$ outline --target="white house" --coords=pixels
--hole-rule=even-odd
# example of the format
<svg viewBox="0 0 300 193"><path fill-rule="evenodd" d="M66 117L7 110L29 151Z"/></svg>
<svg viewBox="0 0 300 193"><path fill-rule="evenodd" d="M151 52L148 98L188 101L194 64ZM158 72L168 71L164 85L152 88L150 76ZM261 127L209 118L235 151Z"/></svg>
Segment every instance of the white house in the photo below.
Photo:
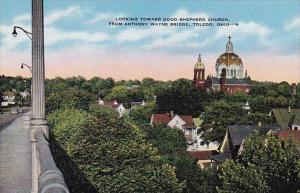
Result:
<svg viewBox="0 0 300 193"><path fill-rule="evenodd" d="M105 101L101 99L99 99L99 105L101 105L112 108L117 111L117 112L119 115L119 117L122 117L127 111L127 109L123 106L122 102L120 105L116 100L112 101Z"/></svg>

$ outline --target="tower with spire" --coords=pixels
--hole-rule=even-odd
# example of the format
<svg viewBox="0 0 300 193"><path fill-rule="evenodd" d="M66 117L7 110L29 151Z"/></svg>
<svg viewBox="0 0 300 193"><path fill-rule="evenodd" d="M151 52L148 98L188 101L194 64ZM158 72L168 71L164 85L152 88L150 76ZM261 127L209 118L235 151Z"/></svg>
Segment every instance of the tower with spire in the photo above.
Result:
<svg viewBox="0 0 300 193"><path fill-rule="evenodd" d="M229 34L228 38L228 42L226 44L226 48L225 52L218 57L215 64L216 76L208 76L205 81L205 67L201 59L201 55L199 55L198 60L194 67L194 77L193 82L194 88L201 90L202 89L216 91L222 91L226 93L244 92L247 93L250 91L251 85L251 80L246 70L244 75L244 66L242 60L233 50L233 44L231 40L232 38Z"/></svg>
<svg viewBox="0 0 300 193"><path fill-rule="evenodd" d="M202 90L206 89L205 88L205 67L204 63L203 63L201 58L201 54L199 54L198 59L199 60L195 63L194 68L194 73L193 84L194 88Z"/></svg>

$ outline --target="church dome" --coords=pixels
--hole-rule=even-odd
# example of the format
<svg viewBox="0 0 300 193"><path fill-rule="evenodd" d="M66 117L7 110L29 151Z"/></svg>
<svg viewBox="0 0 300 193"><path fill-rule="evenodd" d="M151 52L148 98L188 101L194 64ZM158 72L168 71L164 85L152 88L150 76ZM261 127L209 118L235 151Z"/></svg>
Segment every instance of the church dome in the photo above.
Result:
<svg viewBox="0 0 300 193"><path fill-rule="evenodd" d="M238 65L243 65L241 58L236 54L233 51L233 45L231 41L230 42L231 37L229 35L228 39L229 39L226 45L226 52L220 55L217 60L216 63L217 66L223 64L224 64L228 66L233 64Z"/></svg>
<svg viewBox="0 0 300 193"><path fill-rule="evenodd" d="M224 64L228 66L234 64L239 65L243 65L241 58L236 54L232 52L233 53L224 53L218 57L217 61L216 62L217 66L218 65Z"/></svg>
<svg viewBox="0 0 300 193"><path fill-rule="evenodd" d="M194 68L195 69L204 69L205 67L205 66L201 59L201 55L199 53L198 61L195 63Z"/></svg>

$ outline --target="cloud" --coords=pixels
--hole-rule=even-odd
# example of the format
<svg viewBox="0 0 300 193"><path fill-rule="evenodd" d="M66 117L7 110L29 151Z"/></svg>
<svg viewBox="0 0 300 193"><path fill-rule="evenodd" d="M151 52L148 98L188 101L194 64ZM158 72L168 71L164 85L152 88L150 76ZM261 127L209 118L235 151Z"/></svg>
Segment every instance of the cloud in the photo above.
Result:
<svg viewBox="0 0 300 193"><path fill-rule="evenodd" d="M123 14L115 14L107 12L108 13L101 13L97 14L94 18L87 21L86 23L92 24L97 22L100 21L107 20L111 20L115 18L113 17L125 17L125 15Z"/></svg>
<svg viewBox="0 0 300 193"><path fill-rule="evenodd" d="M31 20L31 15L29 14L22 14L24 15L17 16L13 19L12 23L16 25L21 23L28 22Z"/></svg>
<svg viewBox="0 0 300 193"><path fill-rule="evenodd" d="M176 11L175 14L174 14L170 17L179 18L207 18L210 16L207 13L203 12L189 12L188 10L184 9L180 9Z"/></svg>
<svg viewBox="0 0 300 193"><path fill-rule="evenodd" d="M161 36L174 33L174 30L170 29L172 28L165 27L167 28L161 27L163 28L157 27L149 27L147 28L141 29L133 28L129 28L120 32L115 36L115 40L119 42L134 41L142 40L142 39L150 37L154 38L157 37L161 37Z"/></svg>
<svg viewBox="0 0 300 193"><path fill-rule="evenodd" d="M104 41L110 39L110 37L107 33L97 32L76 31L70 32L63 31L55 28L54 28L45 28L45 43L47 46L52 45L58 42L65 41L78 41L89 42L94 43Z"/></svg>
<svg viewBox="0 0 300 193"><path fill-rule="evenodd" d="M287 30L291 30L296 28L300 28L300 16L295 18L290 22L291 23L286 24L285 29Z"/></svg>
<svg viewBox="0 0 300 193"><path fill-rule="evenodd" d="M182 27L162 27L152 26L143 29L131 28L123 30L116 35L115 38L118 42L123 42L138 41L147 38L151 38L151 43L144 46L142 46L146 48L155 47L175 46L174 44L177 44L177 46L181 46L178 43L182 42L198 35L199 31L207 29L204 27L200 28L194 27L188 27L190 28L182 31ZM179 9L172 15L169 17L180 18L205 18L210 17L206 13L202 12L190 12L185 9Z"/></svg>
<svg viewBox="0 0 300 193"><path fill-rule="evenodd" d="M45 18L45 25L50 25L56 21L57 21L63 18L75 16L78 16L81 12L80 8L76 6L72 6L74 7L70 7L64 10L57 10L53 12L47 16Z"/></svg>
<svg viewBox="0 0 300 193"><path fill-rule="evenodd" d="M249 22L240 21L238 26L233 25L229 26L225 26L219 27L216 33L216 39L223 38L221 37L227 36L231 34L235 34L239 36L243 36L254 35L258 36L258 37L263 39L267 37L272 31L269 27L258 23L254 21L247 21Z"/></svg>
<svg viewBox="0 0 300 193"><path fill-rule="evenodd" d="M31 42L31 41L23 32L17 31L21 33L16 37L13 37L12 34L13 29L14 25L12 24L10 25L0 25L0 33L4 35L1 35L1 50L9 50L14 48L23 43L28 43L29 46ZM25 29L31 29L31 26L23 24L24 25L20 25Z"/></svg>
<svg viewBox="0 0 300 193"><path fill-rule="evenodd" d="M180 43L184 43L190 39L194 37L195 37L195 31L193 30L186 30L184 31L172 33L169 37L160 38L153 41L148 45L144 46L147 48L151 48L166 47L179 47L183 45Z"/></svg>

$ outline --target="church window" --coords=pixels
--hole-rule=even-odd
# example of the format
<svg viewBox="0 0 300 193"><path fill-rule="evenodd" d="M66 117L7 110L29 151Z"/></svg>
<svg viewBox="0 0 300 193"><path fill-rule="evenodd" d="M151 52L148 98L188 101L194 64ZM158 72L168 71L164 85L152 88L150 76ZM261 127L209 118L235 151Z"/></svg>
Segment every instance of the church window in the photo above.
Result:
<svg viewBox="0 0 300 193"><path fill-rule="evenodd" d="M233 76L233 70L231 70L231 76Z"/></svg>

